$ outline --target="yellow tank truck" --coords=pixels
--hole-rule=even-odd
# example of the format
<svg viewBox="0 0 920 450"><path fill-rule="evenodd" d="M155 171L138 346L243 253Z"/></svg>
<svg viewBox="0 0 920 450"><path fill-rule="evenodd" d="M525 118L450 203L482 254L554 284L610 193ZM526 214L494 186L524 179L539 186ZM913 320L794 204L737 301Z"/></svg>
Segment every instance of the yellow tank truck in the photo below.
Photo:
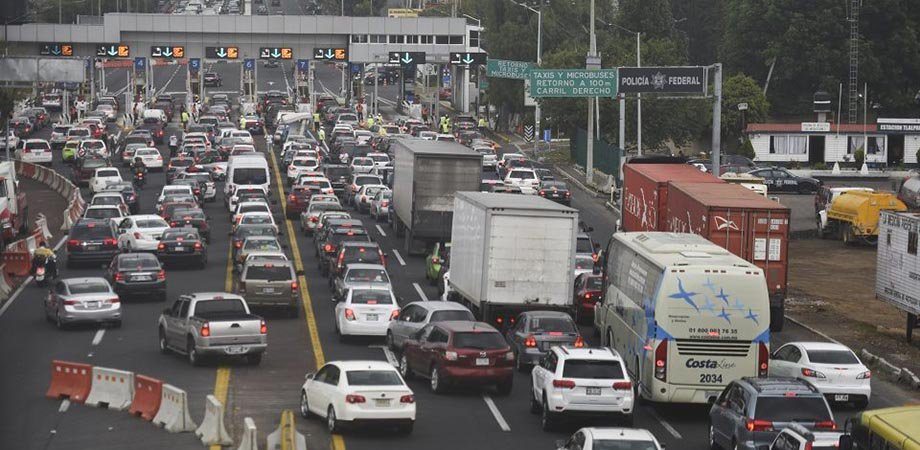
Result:
<svg viewBox="0 0 920 450"><path fill-rule="evenodd" d="M878 224L881 210L907 211L907 206L897 198L895 193L883 192L848 191L835 198L827 211L828 229L830 235L837 234L847 245L859 241L874 244L878 237Z"/></svg>

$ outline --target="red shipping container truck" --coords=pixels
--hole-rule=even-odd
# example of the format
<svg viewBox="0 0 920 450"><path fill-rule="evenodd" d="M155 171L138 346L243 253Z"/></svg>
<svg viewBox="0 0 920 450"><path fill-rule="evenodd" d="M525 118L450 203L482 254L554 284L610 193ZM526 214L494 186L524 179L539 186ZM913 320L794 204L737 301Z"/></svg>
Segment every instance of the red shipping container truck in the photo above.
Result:
<svg viewBox="0 0 920 450"><path fill-rule="evenodd" d="M738 185L725 183L671 182L668 187L666 209L659 211L667 226L659 231L666 231L698 234L763 269L769 291L771 310L770 331L780 331L783 327L788 268L788 249L790 214L789 208Z"/></svg>
<svg viewBox="0 0 920 450"><path fill-rule="evenodd" d="M666 208L668 197L668 182L724 183L724 181L691 165L683 164L624 164L624 174L622 216L622 228L626 231L666 231Z"/></svg>

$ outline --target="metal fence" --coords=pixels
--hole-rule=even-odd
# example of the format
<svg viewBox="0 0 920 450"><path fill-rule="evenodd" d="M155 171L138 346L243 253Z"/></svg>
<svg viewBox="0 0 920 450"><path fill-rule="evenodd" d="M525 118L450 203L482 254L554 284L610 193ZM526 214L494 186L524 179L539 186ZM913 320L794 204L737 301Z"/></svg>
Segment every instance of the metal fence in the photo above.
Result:
<svg viewBox="0 0 920 450"><path fill-rule="evenodd" d="M600 139L595 139L593 151L594 156L593 160L594 168L603 172L609 175L614 175L616 179L619 179L619 158L620 152L618 147L610 144ZM572 160L582 167L586 167L587 151L587 132L583 129L577 129L573 137L570 141L570 155Z"/></svg>

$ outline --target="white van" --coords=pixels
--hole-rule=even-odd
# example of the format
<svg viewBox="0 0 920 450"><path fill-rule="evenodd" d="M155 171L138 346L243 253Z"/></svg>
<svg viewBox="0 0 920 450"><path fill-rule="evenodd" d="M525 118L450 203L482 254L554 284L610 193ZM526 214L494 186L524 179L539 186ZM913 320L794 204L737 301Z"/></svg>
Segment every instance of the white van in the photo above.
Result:
<svg viewBox="0 0 920 450"><path fill-rule="evenodd" d="M168 121L165 111L158 109L145 109L142 114L142 119L154 118L161 122L164 126Z"/></svg>
<svg viewBox="0 0 920 450"><path fill-rule="evenodd" d="M764 273L760 268L695 234L652 232L623 232L612 235L604 255L604 282L602 300L595 304L595 326L602 338L601 343L620 352L642 398L657 402L706 403L717 398L728 383L742 377L767 377L769 360L769 298Z"/></svg>
<svg viewBox="0 0 920 450"><path fill-rule="evenodd" d="M270 172L268 163L263 154L258 153L250 154L231 156L228 162L228 171L227 178L224 188L224 194L225 196L234 190L236 185L259 185L264 186L266 192L271 193L270 180Z"/></svg>

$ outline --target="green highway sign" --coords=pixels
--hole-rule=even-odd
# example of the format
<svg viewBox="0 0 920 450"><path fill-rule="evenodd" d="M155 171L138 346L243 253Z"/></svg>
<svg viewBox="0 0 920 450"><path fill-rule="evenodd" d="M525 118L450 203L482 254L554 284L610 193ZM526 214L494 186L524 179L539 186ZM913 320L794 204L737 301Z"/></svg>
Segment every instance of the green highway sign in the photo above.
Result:
<svg viewBox="0 0 920 450"><path fill-rule="evenodd" d="M487 59L487 76L495 78L500 78L517 79L522 80L527 78L527 74L535 64L530 62L494 59Z"/></svg>
<svg viewBox="0 0 920 450"><path fill-rule="evenodd" d="M595 70L577 69L532 69L529 73L531 96L536 98L545 97L615 97L617 93L618 78L616 69Z"/></svg>

